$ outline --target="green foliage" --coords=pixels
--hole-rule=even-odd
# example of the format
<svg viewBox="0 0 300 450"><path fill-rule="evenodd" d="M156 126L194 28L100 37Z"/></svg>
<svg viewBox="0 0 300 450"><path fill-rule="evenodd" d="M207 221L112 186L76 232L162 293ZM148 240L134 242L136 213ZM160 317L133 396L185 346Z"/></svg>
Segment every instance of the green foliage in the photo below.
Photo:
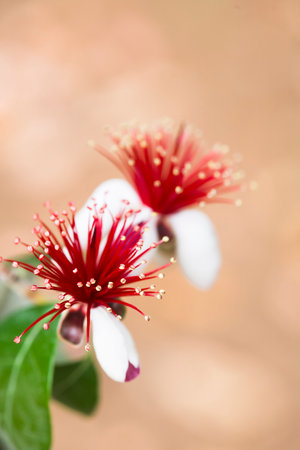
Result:
<svg viewBox="0 0 300 450"><path fill-rule="evenodd" d="M16 312L0 323L0 445L10 450L45 450L50 448L51 440L51 426L49 408L49 399L51 392L57 336L56 331L56 322L52 323L49 330L45 331L39 323L23 337L21 344L16 345L12 339L37 318L47 311L51 307L43 305L30 307Z"/></svg>
<svg viewBox="0 0 300 450"><path fill-rule="evenodd" d="M79 361L57 365L55 368L52 394L55 399L68 406L84 414L89 415L93 413L98 403L98 374L90 357L88 357Z"/></svg>

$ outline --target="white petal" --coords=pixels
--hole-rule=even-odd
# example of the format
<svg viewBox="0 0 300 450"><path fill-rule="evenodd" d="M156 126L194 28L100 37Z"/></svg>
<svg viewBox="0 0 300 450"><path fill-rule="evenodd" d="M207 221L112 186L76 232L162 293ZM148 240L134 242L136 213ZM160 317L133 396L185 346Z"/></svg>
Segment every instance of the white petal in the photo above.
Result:
<svg viewBox="0 0 300 450"><path fill-rule="evenodd" d="M138 355L132 338L125 325L111 313L107 311L105 307L98 307L91 310L91 317L93 328L93 343L96 355L100 365L109 377L116 381L120 382L129 381L135 378L140 373L139 360Z"/></svg>
<svg viewBox="0 0 300 450"><path fill-rule="evenodd" d="M156 217L152 216L152 212L150 209L150 213L144 209L138 216L140 222L141 219L148 221L144 232L142 237L143 241L143 245L141 249L141 252L150 248L152 244L158 242L159 238L156 225ZM143 256L139 259L147 262L147 263L154 259L155 255L157 252L157 248L153 248ZM132 275L138 275L142 272L145 272L147 264L143 264L131 272Z"/></svg>
<svg viewBox="0 0 300 450"><path fill-rule="evenodd" d="M217 238L214 227L208 216L202 212L194 210L185 210L169 216L168 219L171 225L176 238L176 252L179 263L186 277L197 287L203 290L209 289L213 284L217 276L221 263L221 258Z"/></svg>
<svg viewBox="0 0 300 450"><path fill-rule="evenodd" d="M112 223L112 219L111 215L116 215L126 206L121 200L127 200L131 203L127 208L139 209L141 206L141 201L132 186L126 181L122 179L112 179L104 182L99 185L92 194L84 206L76 215L76 225L80 241L83 249L86 249L87 243L88 228L89 218L91 213L87 206L92 206L96 202L99 208L105 204L108 204L108 209L103 216L103 234L106 234Z"/></svg>

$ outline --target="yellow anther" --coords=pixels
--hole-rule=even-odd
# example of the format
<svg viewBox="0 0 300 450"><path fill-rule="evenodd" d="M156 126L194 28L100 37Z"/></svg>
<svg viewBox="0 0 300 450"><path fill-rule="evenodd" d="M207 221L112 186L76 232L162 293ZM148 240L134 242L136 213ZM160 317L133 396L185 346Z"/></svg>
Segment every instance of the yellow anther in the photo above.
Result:
<svg viewBox="0 0 300 450"><path fill-rule="evenodd" d="M208 199L209 197L209 199L214 197L214 195L215 197L217 193L216 189L212 189L208 192L207 197Z"/></svg>

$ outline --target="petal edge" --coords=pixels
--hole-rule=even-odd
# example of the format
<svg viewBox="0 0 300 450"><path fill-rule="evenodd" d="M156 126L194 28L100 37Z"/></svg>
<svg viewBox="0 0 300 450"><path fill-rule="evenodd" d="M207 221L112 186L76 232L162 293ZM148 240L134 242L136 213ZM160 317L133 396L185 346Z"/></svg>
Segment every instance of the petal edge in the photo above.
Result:
<svg viewBox="0 0 300 450"><path fill-rule="evenodd" d="M176 237L176 252L179 263L184 273L191 283L201 290L207 290L211 288L217 277L221 264L221 258L215 229L211 221L207 215L200 211L192 210L184 210L169 216L167 216Z"/></svg>
<svg viewBox="0 0 300 450"><path fill-rule="evenodd" d="M140 372L138 355L132 338L129 332L122 322L109 312L103 307L98 307L91 310L91 318L93 326L93 339L94 347L97 359L102 368L109 377L116 381L121 382L129 381L135 378Z"/></svg>

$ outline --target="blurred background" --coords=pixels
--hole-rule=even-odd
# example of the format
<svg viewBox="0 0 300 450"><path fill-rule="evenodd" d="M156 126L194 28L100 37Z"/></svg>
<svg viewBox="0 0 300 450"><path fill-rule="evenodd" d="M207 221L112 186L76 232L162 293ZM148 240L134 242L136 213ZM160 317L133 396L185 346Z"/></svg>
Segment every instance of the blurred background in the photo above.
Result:
<svg viewBox="0 0 300 450"><path fill-rule="evenodd" d="M128 314L126 321L136 341L142 364L142 375L134 382L122 386L102 376L102 405L92 418L85 418L53 402L54 449L167 450L276 450L300 448L299 418L300 346L299 258L300 236L299 180L300 114L300 3L296 0L189 0L183 1L57 0L47 1L29 0L1 1L0 5L0 57L1 225L0 242L1 254L12 254L15 234L31 239L32 212L42 211L42 203L49 198L58 209L73 199L79 207L102 180L118 176L118 171L86 145L89 138L104 143L104 127L134 118L147 122L165 116L193 123L202 129L208 146L219 140L244 156L243 165L250 179L258 180L259 191L245 194L242 209L223 205L209 206L206 211L216 224L223 256L223 266L216 284L211 291L203 293L196 290L184 279L178 268L172 267L161 284L168 292L163 303L146 304L153 321L148 325L135 314Z"/></svg>

